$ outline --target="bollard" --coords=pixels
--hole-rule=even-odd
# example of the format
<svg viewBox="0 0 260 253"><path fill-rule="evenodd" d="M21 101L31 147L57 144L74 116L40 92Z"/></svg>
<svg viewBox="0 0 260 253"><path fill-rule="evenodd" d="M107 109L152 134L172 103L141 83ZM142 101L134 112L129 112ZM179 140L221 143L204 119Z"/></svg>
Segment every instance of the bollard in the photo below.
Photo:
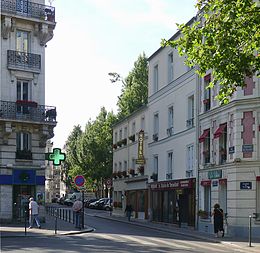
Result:
<svg viewBox="0 0 260 253"><path fill-rule="evenodd" d="M25 235L27 235L27 212L25 209L24 213L25 217L24 215L24 225L25 231Z"/></svg>
<svg viewBox="0 0 260 253"><path fill-rule="evenodd" d="M59 210L55 209L55 234L57 234L57 221L58 215L58 211Z"/></svg>
<svg viewBox="0 0 260 253"><path fill-rule="evenodd" d="M252 231L252 223L251 225L252 220L252 216L250 214L249 216L249 247L251 247L251 245L252 237L251 239L252 234L251 229Z"/></svg>

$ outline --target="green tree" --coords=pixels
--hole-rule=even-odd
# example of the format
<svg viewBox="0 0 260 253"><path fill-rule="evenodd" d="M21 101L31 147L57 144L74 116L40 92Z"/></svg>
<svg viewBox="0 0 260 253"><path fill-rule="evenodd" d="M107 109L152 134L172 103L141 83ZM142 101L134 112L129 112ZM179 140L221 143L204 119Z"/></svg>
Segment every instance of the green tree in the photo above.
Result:
<svg viewBox="0 0 260 253"><path fill-rule="evenodd" d="M112 83L120 81L122 83L122 87L121 94L118 98L117 107L118 105L118 118L121 119L127 116L136 110L143 105L147 103L148 99L148 64L146 54L142 53L135 62L133 69L129 72L128 76L124 79L117 73L108 73L112 78L110 79Z"/></svg>
<svg viewBox="0 0 260 253"><path fill-rule="evenodd" d="M181 35L179 39L169 41L162 39L162 46L167 46L178 47L179 54L187 56L186 64L190 66L198 66L198 72L201 76L205 75L207 70L212 69L213 80L209 86L211 88L219 82L220 90L217 97L222 104L228 103L231 97L238 87L244 87L245 83L245 76L251 76L260 71L260 59L259 55L260 43L260 13L259 0L258 4L251 0L198 0L197 4L198 12L196 19L191 23L178 25Z"/></svg>

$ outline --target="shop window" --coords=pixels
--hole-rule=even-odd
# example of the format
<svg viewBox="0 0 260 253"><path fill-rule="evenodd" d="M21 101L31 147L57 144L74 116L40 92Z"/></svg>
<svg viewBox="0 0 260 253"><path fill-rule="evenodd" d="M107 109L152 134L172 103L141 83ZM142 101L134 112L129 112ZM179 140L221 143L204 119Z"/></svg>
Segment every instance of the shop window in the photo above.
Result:
<svg viewBox="0 0 260 253"><path fill-rule="evenodd" d="M211 187L209 186L204 186L204 211L206 211L208 215L208 217L210 216L211 212Z"/></svg>

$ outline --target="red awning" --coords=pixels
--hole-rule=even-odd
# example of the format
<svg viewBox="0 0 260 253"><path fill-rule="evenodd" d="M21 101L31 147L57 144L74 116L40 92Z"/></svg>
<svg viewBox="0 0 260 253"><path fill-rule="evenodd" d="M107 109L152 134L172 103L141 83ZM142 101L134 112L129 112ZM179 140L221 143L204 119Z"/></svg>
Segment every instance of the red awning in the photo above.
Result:
<svg viewBox="0 0 260 253"><path fill-rule="evenodd" d="M203 187L207 186L211 186L211 180L202 180L201 182L201 186L205 186Z"/></svg>
<svg viewBox="0 0 260 253"><path fill-rule="evenodd" d="M207 130L204 130L202 135L199 137L199 141L200 143L205 141L205 138L209 135L210 129L205 129Z"/></svg>
<svg viewBox="0 0 260 253"><path fill-rule="evenodd" d="M214 134L214 138L219 138L221 136L225 129L227 125L227 123L223 123L225 124L221 124L217 130L216 130Z"/></svg>

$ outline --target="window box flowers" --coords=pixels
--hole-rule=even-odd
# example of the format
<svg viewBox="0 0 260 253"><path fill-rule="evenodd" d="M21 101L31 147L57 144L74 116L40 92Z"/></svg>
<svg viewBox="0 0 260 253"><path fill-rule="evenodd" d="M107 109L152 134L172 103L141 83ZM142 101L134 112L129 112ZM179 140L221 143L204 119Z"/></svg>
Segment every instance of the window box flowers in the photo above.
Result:
<svg viewBox="0 0 260 253"><path fill-rule="evenodd" d="M140 174L142 174L143 176L144 172L144 166L139 166L138 170Z"/></svg>
<svg viewBox="0 0 260 253"><path fill-rule="evenodd" d="M135 134L132 135L128 137L130 141L131 140L133 143L135 140Z"/></svg>
<svg viewBox="0 0 260 253"><path fill-rule="evenodd" d="M113 144L113 148L116 149L117 149L117 144Z"/></svg>
<svg viewBox="0 0 260 253"><path fill-rule="evenodd" d="M115 180L117 177L117 172L113 172L112 175Z"/></svg>
<svg viewBox="0 0 260 253"><path fill-rule="evenodd" d="M131 176L135 175L135 170L133 169L129 169L129 174L133 175Z"/></svg>
<svg viewBox="0 0 260 253"><path fill-rule="evenodd" d="M38 105L38 103L34 101L26 100L17 100L16 103L17 105L22 106L34 107L35 109Z"/></svg>
<svg viewBox="0 0 260 253"><path fill-rule="evenodd" d="M117 172L117 177L120 178L122 178L122 172L120 171Z"/></svg>

